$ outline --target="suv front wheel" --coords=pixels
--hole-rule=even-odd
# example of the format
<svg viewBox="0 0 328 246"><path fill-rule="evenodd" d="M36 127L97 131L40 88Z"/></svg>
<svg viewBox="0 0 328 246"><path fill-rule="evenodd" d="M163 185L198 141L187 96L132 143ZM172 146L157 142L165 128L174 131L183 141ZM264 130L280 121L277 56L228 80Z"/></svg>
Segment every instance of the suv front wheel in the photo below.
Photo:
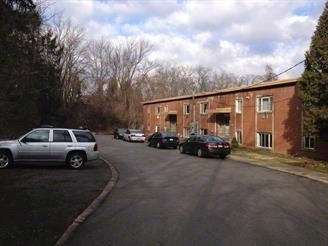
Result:
<svg viewBox="0 0 328 246"><path fill-rule="evenodd" d="M81 152L73 152L68 154L66 161L67 166L73 169L80 169L85 166L84 165L86 160L85 154Z"/></svg>
<svg viewBox="0 0 328 246"><path fill-rule="evenodd" d="M13 163L13 159L9 151L5 150L0 150L0 169L2 168L6 168L12 165Z"/></svg>

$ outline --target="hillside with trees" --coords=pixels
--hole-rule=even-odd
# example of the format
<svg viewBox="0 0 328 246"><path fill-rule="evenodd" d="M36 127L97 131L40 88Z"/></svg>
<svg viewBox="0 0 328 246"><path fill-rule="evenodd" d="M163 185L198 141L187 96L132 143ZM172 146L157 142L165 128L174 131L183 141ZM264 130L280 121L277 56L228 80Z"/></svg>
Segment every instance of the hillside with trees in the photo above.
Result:
<svg viewBox="0 0 328 246"><path fill-rule="evenodd" d="M95 131L106 131L118 126L142 127L142 101L216 90L235 86L246 85L274 78L274 73L270 65L266 66L265 75L234 75L221 70L216 71L202 66L195 67L166 64L161 64L150 60L149 57L153 49L152 44L145 40L124 39L119 42L104 39L98 40L87 39L82 28L59 16L52 17L51 21L44 18L43 11L47 6L37 5L31 0L0 0L0 48L1 52L0 61L0 81L2 89L0 93L0 112L2 116L0 123L0 137L8 137L19 134L29 128L37 127L42 124L49 124L59 126L76 127L83 126Z"/></svg>

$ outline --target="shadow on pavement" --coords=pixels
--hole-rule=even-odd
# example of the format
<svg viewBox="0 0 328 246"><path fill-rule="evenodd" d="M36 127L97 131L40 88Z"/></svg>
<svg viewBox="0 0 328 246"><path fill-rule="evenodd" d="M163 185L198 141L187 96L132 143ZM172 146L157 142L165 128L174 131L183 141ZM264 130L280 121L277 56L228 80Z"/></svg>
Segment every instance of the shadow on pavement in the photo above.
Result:
<svg viewBox="0 0 328 246"><path fill-rule="evenodd" d="M45 165L17 165L13 168L0 170L0 188L1 192L0 201L0 245L54 245L67 228L74 220L102 191L111 177L111 172L107 164L103 160L98 160L93 162L88 163L84 169L80 170L72 170L60 165L53 166Z"/></svg>

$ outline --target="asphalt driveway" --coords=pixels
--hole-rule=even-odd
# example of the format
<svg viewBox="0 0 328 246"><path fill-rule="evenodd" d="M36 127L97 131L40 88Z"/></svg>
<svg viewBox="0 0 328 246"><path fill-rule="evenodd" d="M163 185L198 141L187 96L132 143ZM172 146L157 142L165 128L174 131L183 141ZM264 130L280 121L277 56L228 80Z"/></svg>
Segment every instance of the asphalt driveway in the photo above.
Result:
<svg viewBox="0 0 328 246"><path fill-rule="evenodd" d="M20 165L13 168L0 170L0 206L1 210L0 219L0 245L6 246L27 245L54 245L66 229L83 210L87 208L90 204L102 191L111 177L111 172L107 164L102 159L89 163L84 170L70 170L63 166L24 166Z"/></svg>

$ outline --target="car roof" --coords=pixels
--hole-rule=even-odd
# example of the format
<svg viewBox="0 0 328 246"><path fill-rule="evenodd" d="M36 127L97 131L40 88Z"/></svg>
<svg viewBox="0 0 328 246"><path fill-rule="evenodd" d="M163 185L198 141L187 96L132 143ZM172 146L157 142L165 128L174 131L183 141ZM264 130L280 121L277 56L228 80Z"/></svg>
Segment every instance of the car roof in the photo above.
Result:
<svg viewBox="0 0 328 246"><path fill-rule="evenodd" d="M80 131L91 131L85 128L72 128L56 127L37 127L39 128L35 128L32 130L41 129L45 129L49 130L47 129L60 130L65 130Z"/></svg>

